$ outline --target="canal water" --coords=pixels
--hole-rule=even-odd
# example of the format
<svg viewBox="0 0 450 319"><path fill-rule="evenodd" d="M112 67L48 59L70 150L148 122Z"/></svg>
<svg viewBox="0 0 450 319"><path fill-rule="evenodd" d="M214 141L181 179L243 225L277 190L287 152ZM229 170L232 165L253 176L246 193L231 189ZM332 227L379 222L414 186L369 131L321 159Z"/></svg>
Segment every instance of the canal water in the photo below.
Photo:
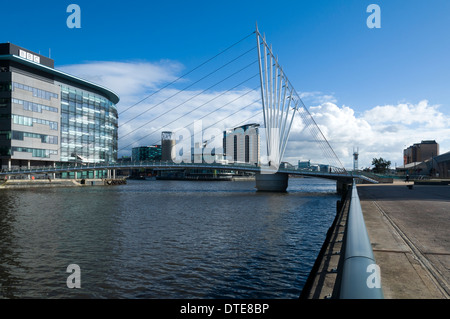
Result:
<svg viewBox="0 0 450 319"><path fill-rule="evenodd" d="M298 298L336 213L336 201L340 198L336 193L335 182L311 178L290 178L287 194L255 192L254 182L156 181L128 181L128 185L66 188L0 190L0 296L4 298L260 298ZM67 280L71 273L66 270L71 263L79 266L81 288L67 288Z"/></svg>

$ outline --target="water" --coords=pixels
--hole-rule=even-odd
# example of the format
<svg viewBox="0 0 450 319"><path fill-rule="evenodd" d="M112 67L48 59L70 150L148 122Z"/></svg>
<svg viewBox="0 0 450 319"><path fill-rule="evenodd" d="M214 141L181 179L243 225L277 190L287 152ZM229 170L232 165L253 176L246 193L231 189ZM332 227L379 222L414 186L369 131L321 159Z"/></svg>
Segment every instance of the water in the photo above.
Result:
<svg viewBox="0 0 450 319"><path fill-rule="evenodd" d="M335 183L327 180L290 178L288 193L260 193L255 191L253 182L129 181L127 185L103 187L20 189L0 191L0 291L3 298L276 298L298 298L335 215L337 197ZM66 270L69 264L78 264L81 270L81 289L67 289L66 280L70 274Z"/></svg>

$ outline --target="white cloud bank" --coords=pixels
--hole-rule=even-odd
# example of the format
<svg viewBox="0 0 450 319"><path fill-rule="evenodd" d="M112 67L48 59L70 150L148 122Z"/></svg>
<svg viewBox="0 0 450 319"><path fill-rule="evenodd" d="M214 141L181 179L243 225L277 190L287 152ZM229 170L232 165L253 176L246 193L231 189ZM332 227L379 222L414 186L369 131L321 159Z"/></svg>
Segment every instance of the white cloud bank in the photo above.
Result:
<svg viewBox="0 0 450 319"><path fill-rule="evenodd" d="M129 103L144 93L149 90L155 90L162 84L175 80L178 76L179 71L182 69L182 65L176 62L166 60L162 60L156 63L150 63L143 61L124 62L104 61L99 61L89 62L82 64L68 65L58 68L62 71L104 86L114 91L120 95L122 101Z"/></svg>
<svg viewBox="0 0 450 319"><path fill-rule="evenodd" d="M415 103L401 103L394 105L377 106L364 112L361 116L356 116L354 110L347 106L338 107L336 104L327 102L310 108L311 113L341 160L347 168L352 166L352 154L354 149L359 148L359 167L370 167L373 158L382 157L391 161L393 167L403 165L403 149L422 140L436 140L440 145L441 153L450 151L450 117L439 111L440 105L431 105L426 99Z"/></svg>
<svg viewBox="0 0 450 319"><path fill-rule="evenodd" d="M84 64L63 66L58 69L107 87L119 94L121 100L117 106L120 114L130 106L147 97L143 102L119 116L119 150L129 146L148 145L159 141L161 129L174 129L182 127L201 119L204 128L213 125L221 130L239 124L246 120L262 123L262 115L257 115L261 104L253 103L259 99L261 93L253 90L254 86L242 87L228 91L181 90L169 87L152 96L148 97L159 88L178 78L183 67L180 63L165 60L155 63L142 61L120 62L89 62ZM403 164L403 149L422 140L436 140L440 145L441 153L450 151L450 117L442 112L439 105L432 105L425 99L416 103L404 103L376 106L357 115L352 107L344 105L339 106L333 95L319 92L302 92L300 96L316 104L308 109L342 163L347 168L352 168L353 164L352 154L355 147L359 149L359 167L370 167L373 158L383 157L398 166ZM304 127L298 115L294 123L284 160L296 164L299 159L328 164L323 152ZM227 116L248 105L245 109L228 118ZM124 151L118 155L128 155L130 151ZM165 126L170 122L170 127Z"/></svg>

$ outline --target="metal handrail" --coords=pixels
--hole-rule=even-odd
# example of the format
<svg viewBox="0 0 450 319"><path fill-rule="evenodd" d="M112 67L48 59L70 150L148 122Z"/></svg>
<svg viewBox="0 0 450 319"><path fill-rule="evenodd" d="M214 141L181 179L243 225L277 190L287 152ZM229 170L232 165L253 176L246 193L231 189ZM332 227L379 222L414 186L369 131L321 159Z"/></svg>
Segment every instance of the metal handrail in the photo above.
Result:
<svg viewBox="0 0 450 319"><path fill-rule="evenodd" d="M383 299L384 295L381 285L381 277L379 272L379 268L376 264L372 248L365 224L361 206L355 182L353 183L351 200L348 214L347 223L343 248L344 250L342 265L339 275L341 276L338 297L340 299Z"/></svg>

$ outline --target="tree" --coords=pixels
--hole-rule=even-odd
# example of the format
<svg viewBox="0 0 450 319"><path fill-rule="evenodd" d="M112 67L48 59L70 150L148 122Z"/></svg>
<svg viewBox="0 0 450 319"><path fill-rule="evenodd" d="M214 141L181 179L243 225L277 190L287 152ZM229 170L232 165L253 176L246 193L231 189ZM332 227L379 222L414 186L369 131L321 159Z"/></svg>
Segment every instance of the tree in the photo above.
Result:
<svg viewBox="0 0 450 319"><path fill-rule="evenodd" d="M384 173L390 168L391 162L392 161L388 161L380 157L379 159L375 158L373 158L372 164L374 167L373 171L375 172L373 173L380 173L380 174Z"/></svg>

